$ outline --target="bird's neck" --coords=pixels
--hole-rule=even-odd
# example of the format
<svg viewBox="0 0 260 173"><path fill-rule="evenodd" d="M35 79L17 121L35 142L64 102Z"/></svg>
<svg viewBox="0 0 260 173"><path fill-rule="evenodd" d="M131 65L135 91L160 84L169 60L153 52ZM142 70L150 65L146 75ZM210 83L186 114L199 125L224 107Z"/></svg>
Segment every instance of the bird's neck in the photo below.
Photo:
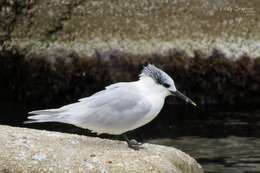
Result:
<svg viewBox="0 0 260 173"><path fill-rule="evenodd" d="M142 92L143 93L146 95L156 96L164 98L168 96L169 94L169 92L162 86L156 83L152 78L148 77L141 77L136 83L138 87Z"/></svg>

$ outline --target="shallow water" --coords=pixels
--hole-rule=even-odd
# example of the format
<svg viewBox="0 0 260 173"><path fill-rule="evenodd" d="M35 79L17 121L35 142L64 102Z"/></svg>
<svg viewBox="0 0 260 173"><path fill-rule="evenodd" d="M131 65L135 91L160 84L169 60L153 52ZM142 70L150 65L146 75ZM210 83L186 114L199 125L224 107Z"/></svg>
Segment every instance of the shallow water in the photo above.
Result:
<svg viewBox="0 0 260 173"><path fill-rule="evenodd" d="M260 115L258 110L241 110L237 111L231 110L220 111L212 110L204 112L199 112L197 116L199 118L191 119L177 119L173 126L169 126L167 135L162 138L158 137L155 137L145 140L145 142L175 147L187 153L196 159L202 166L207 173L260 173Z"/></svg>
<svg viewBox="0 0 260 173"><path fill-rule="evenodd" d="M250 137L242 137L230 136L223 138L207 138L191 136L187 136L174 139L160 138L146 141L155 144L160 144L169 146L173 146L187 153L196 159L202 166L207 173L253 173L260 172L260 138Z"/></svg>

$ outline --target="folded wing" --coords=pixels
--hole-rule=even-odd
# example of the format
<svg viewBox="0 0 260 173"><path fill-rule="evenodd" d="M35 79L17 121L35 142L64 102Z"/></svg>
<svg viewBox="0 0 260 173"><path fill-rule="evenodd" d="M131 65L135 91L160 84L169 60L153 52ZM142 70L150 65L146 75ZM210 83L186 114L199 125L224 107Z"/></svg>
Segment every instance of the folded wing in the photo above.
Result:
<svg viewBox="0 0 260 173"><path fill-rule="evenodd" d="M33 116L27 117L34 122L48 122L53 121L67 123L75 125L82 128L86 128L93 131L99 133L120 134L129 130L135 127L138 121L148 114L151 109L151 105L149 101L144 98L139 92L136 92L136 88L132 88L135 86L123 85L116 85L118 86L109 87L105 90L99 92L89 97L79 100L79 102L64 106L58 109L53 109L34 111L30 112L30 114L38 114Z"/></svg>

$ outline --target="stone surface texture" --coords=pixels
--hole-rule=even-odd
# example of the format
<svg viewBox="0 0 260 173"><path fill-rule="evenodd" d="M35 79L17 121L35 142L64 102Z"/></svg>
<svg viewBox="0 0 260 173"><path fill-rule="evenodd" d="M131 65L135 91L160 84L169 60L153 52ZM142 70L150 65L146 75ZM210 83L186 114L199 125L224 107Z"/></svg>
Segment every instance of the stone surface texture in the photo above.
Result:
<svg viewBox="0 0 260 173"><path fill-rule="evenodd" d="M226 53L229 57L237 57L245 53L252 57L257 57L260 55L259 42L260 34L259 30L260 26L260 0L254 0L247 1L243 0L220 0L216 1L210 0L160 0L127 0L123 1L115 0L100 1L92 0L87 1L79 0L27 0L23 1L19 0L2 0L0 3L0 43L2 51L21 51L23 54L42 51L47 52L55 48L59 48L67 50L73 50L79 53L83 58L87 55L91 55L97 50L103 50L116 49L137 54L144 53L160 52L162 53L171 48L181 49L192 55L194 50L200 50L206 53L210 53L214 49L219 49Z"/></svg>
<svg viewBox="0 0 260 173"><path fill-rule="evenodd" d="M100 172L104 173L113 172L139 172L144 172L183 173L202 173L203 171L200 165L192 158L190 156L175 148L149 144L144 144L144 149L137 151L128 148L125 142L105 139L54 132L42 131L30 129L5 126L0 125L0 134L0 172L10 173L19 172L23 173L30 172Z"/></svg>

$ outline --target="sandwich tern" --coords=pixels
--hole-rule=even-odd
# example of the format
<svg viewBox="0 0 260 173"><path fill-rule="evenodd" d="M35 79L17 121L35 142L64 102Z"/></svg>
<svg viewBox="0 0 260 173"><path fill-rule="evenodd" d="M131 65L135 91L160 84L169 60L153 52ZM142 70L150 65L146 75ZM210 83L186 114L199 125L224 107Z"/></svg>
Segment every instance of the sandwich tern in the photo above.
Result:
<svg viewBox="0 0 260 173"><path fill-rule="evenodd" d="M195 106L197 105L193 101L176 89L174 81L170 76L160 69L153 65L150 64L145 66L139 76L139 80L131 82L120 82L108 86L103 90L88 97L79 99L78 102L63 106L56 109L37 110L29 112L32 116L27 117L30 120L23 123L61 122L74 125L81 128L90 130L94 133L101 134L105 133L115 135L122 135L130 148L137 149L141 148L141 144L135 140L129 140L125 133L132 130L133 130L148 123L156 117L162 108L166 97L170 95L176 96Z"/></svg>

